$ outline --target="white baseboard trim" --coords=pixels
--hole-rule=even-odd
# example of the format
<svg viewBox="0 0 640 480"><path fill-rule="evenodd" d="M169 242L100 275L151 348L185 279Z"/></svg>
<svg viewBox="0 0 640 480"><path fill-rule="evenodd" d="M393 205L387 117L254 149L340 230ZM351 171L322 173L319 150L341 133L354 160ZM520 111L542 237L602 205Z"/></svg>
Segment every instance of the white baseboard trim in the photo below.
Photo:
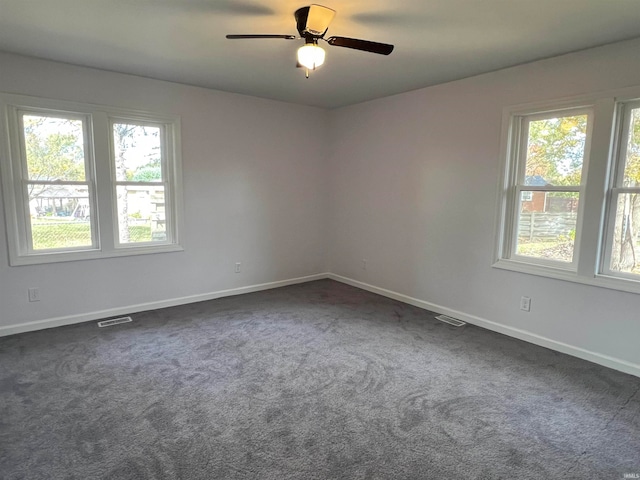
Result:
<svg viewBox="0 0 640 480"><path fill-rule="evenodd" d="M328 272L307 276L272 282L224 290L203 294L182 297L165 300L103 310L80 314L48 319L0 327L0 337L21 333L79 323L145 311L216 299L218 298L255 292L328 278Z"/></svg>
<svg viewBox="0 0 640 480"><path fill-rule="evenodd" d="M487 329L559 352L567 354L629 374L640 377L640 365L606 355L594 352L551 339L523 330L501 324L479 317L455 310L346 277L331 273L321 273L313 275L218 291L214 292L103 310L0 327L0 337L96 320L144 311L175 306L265 290L328 278L405 303L440 314L444 314Z"/></svg>
<svg viewBox="0 0 640 480"><path fill-rule="evenodd" d="M594 352L541 336L534 333L501 324L482 318L392 291L342 276L330 273L328 278L405 303L440 314L444 314L487 329L556 351L570 355L629 374L640 377L640 365L606 355Z"/></svg>

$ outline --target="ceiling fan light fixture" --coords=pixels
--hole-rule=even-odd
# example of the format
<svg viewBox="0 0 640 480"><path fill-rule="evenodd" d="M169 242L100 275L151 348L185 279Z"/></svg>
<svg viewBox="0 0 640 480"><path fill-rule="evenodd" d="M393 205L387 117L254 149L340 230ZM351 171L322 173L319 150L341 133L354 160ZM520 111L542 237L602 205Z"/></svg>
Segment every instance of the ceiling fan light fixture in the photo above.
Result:
<svg viewBox="0 0 640 480"><path fill-rule="evenodd" d="M336 13L334 9L315 4L309 6L298 8L294 14L298 36L287 34L230 34L225 37L229 39L280 39L293 40L304 39L305 45L299 48L297 52L297 66L305 69L306 78L309 78L309 72L314 70L323 65L325 61L325 51L317 45L319 40L323 40L331 46L341 47L384 55L389 55L394 49L393 45L353 38L333 36L325 40L325 36L330 24Z"/></svg>
<svg viewBox="0 0 640 480"><path fill-rule="evenodd" d="M325 62L325 51L315 43L307 43L298 49L297 56L298 63L309 70L314 70Z"/></svg>

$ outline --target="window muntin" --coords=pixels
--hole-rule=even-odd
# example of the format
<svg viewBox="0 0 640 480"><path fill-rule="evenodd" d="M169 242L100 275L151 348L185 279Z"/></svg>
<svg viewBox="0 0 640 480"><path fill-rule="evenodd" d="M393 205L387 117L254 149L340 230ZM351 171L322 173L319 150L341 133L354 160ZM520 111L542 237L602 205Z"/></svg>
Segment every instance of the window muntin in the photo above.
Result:
<svg viewBox="0 0 640 480"><path fill-rule="evenodd" d="M180 118L115 108L0 93L0 135L5 135L5 141L0 142L1 153L7 161L0 162L0 168L10 265L24 265L150 253L170 252L183 250L178 241L179 214L180 210ZM143 144L149 154L161 157L158 169L146 162L143 169L128 166L135 176L119 184L115 175L113 131L113 123L134 126L145 131L152 140ZM120 243L118 216L118 189L133 189L142 211L155 208L157 226L152 235L147 224L131 235L129 243ZM42 161L43 157L57 159L56 168L51 169L51 163ZM132 212L133 222L141 222L140 213Z"/></svg>
<svg viewBox="0 0 640 480"><path fill-rule="evenodd" d="M603 273L610 275L640 280L640 102L632 102L619 104L619 143L615 160L614 182L610 192L608 210L609 226L607 237Z"/></svg>
<svg viewBox="0 0 640 480"><path fill-rule="evenodd" d="M577 251L580 225L579 218L580 203L588 158L590 110L568 110L559 112L527 115L515 117L512 126L513 143L520 147L513 151L512 167L516 173L511 199L513 214L513 229L508 243L512 246L507 256L527 262L575 270L577 262Z"/></svg>

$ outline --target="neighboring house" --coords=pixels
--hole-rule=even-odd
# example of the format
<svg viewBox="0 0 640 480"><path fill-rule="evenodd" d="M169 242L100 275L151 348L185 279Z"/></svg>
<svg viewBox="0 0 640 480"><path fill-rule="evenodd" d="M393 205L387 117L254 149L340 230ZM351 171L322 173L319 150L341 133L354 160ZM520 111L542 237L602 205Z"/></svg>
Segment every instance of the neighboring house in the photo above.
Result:
<svg viewBox="0 0 640 480"><path fill-rule="evenodd" d="M30 212L33 217L46 216L81 217L85 217L89 215L88 193L88 189L84 187L55 186L51 188L47 188L32 197L29 203L30 207Z"/></svg>
<svg viewBox="0 0 640 480"><path fill-rule="evenodd" d="M43 191L30 200L30 212L33 217L48 216L80 218L84 219L89 216L90 210L87 187L79 187L57 186ZM126 186L128 208L129 214L142 219L152 219L164 222L164 196L162 188L132 186Z"/></svg>
<svg viewBox="0 0 640 480"><path fill-rule="evenodd" d="M535 191L524 191L520 194L522 195L521 212L545 212L547 205L547 192ZM544 178L538 175L533 176L525 176L525 185L532 186L545 186L549 184Z"/></svg>
<svg viewBox="0 0 640 480"><path fill-rule="evenodd" d="M521 196L521 211L528 213L576 213L578 208L578 199L572 197L554 196L550 196L549 192L539 191L522 191ZM525 176L525 185L529 186L542 187L550 185L541 175Z"/></svg>

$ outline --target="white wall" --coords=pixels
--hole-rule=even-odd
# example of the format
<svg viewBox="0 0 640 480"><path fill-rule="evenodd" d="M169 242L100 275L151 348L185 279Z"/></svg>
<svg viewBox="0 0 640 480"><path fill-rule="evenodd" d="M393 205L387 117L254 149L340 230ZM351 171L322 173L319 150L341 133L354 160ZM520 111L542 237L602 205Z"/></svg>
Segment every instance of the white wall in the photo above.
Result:
<svg viewBox="0 0 640 480"><path fill-rule="evenodd" d="M327 112L323 110L107 72L0 53L0 91L180 115L182 120L182 147L185 223L183 252L31 266L8 267L4 218L0 218L0 333L10 333L30 322L72 316L77 321L94 312L209 293L227 289L317 274L325 271L327 173L325 164L326 126ZM27 292L28 287L40 287L42 300L37 303L28 303ZM234 274L235 261L242 261L242 273ZM316 118L318 129L310 129L310 118Z"/></svg>
<svg viewBox="0 0 640 480"><path fill-rule="evenodd" d="M562 343L588 351L565 349L589 357L591 351L601 361L613 356L618 367L628 361L626 370L640 373L640 295L626 293L492 268L499 172L503 160L499 155L502 111L505 106L577 95L640 84L639 40L559 57L332 111L330 126L331 151L329 158L331 175L330 272L456 311L482 324L497 322L492 327L512 334L524 329L520 336L559 348ZM531 313L519 311L519 298L524 295L532 297ZM367 260L367 270L362 269L362 258Z"/></svg>
<svg viewBox="0 0 640 480"><path fill-rule="evenodd" d="M0 226L0 334L25 327L30 322L61 317L79 320L94 312L199 295L222 290L322 273L326 271L448 309L501 331L564 350L640 374L640 296L492 268L498 186L501 117L503 106L551 99L640 84L639 40L582 52L327 112L316 109L4 54L0 54L0 91L135 108L182 115L185 221L185 252L36 266L8 267L4 221ZM40 287L42 301L34 304L27 301L27 288ZM532 296L532 311L526 314L518 309L521 295ZM234 262L243 261L243 273L233 274ZM317 120L314 130L308 128L311 116ZM362 269L361 259L367 259L367 270Z"/></svg>

